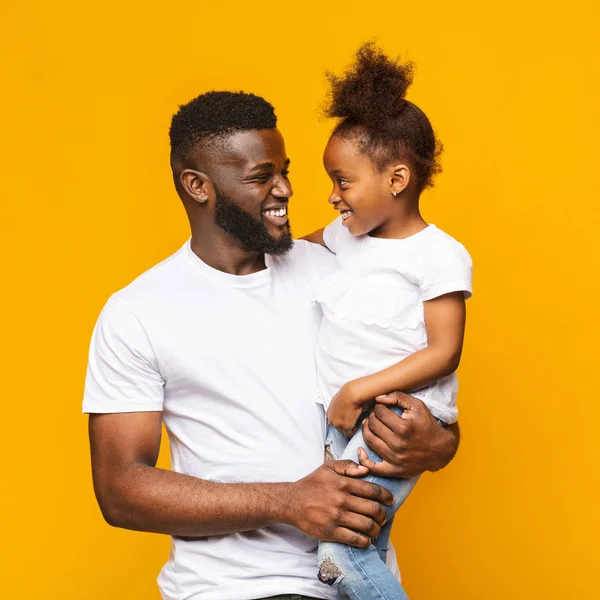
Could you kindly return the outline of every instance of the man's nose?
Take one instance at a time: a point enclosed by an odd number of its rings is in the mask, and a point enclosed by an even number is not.
[[[282,178],[278,183],[272,190],[272,195],[275,197],[285,199],[293,197],[293,190],[290,182]]]

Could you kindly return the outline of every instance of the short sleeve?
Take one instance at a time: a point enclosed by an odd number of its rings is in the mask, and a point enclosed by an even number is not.
[[[164,382],[160,374],[153,350],[145,330],[136,316],[124,303],[113,297],[107,303],[99,317],[92,336],[85,386],[83,405],[83,413],[114,413],[162,411]]]
[[[424,301],[430,300],[452,292],[464,292],[465,300],[472,296],[472,261],[468,252],[461,244],[454,240],[449,240],[434,246],[424,253],[417,272],[417,277],[422,299]]]
[[[324,229],[323,234],[323,240],[327,248],[333,253],[337,253],[340,245],[340,237],[345,234],[347,234],[347,232],[342,224],[342,218],[341,216],[337,218]]]

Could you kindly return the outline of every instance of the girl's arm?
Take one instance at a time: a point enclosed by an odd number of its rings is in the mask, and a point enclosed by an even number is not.
[[[324,231],[324,227],[318,230],[301,238],[302,239],[310,242],[319,244],[325,247],[327,247],[324,241],[323,233]]]
[[[353,433],[357,420],[366,404],[376,397],[395,390],[408,391],[418,389],[453,373],[459,365],[462,350],[466,317],[465,297],[463,292],[455,292],[424,302],[424,314],[428,343],[427,347],[411,355],[394,365],[376,373],[353,380],[345,384],[333,398],[328,410],[329,423],[349,436]]]

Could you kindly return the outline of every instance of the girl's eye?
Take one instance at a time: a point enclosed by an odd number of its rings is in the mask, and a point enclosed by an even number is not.
[[[341,187],[343,187],[348,184],[348,180],[347,180],[340,178],[339,177],[338,182]]]

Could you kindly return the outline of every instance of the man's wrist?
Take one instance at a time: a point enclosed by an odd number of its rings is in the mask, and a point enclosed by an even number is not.
[[[451,427],[447,428],[439,427],[436,434],[431,441],[432,450],[431,459],[431,465],[428,470],[433,471],[439,470],[447,466],[454,456],[457,450],[458,444],[457,434],[455,428]]]
[[[267,502],[268,517],[271,522],[290,525],[295,526],[296,511],[294,510],[293,501],[295,494],[295,487],[297,483],[289,482],[291,483],[282,483],[274,484],[274,488],[269,502]]]

